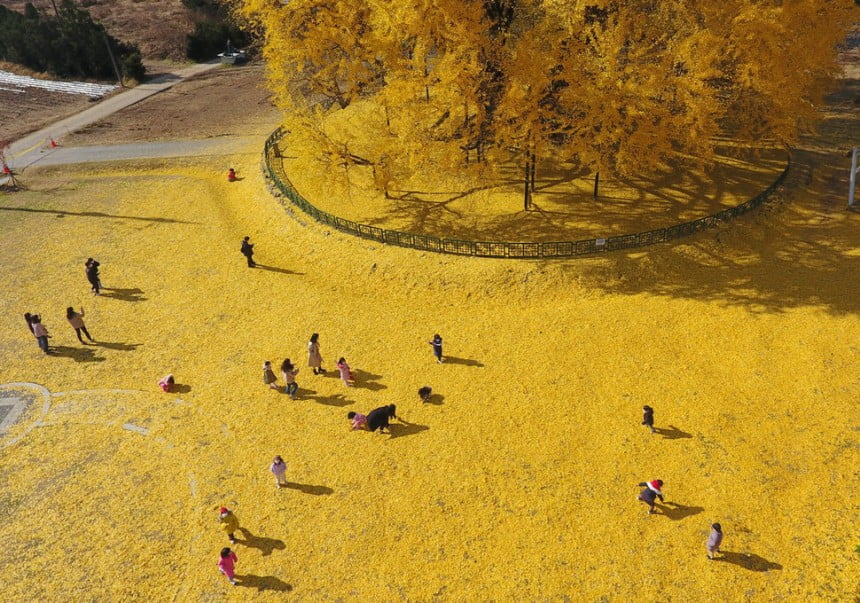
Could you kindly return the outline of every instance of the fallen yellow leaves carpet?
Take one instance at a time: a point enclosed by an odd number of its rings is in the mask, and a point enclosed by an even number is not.
[[[347,237],[285,212],[265,190],[254,152],[234,157],[127,168],[62,168],[32,178],[30,190],[3,197],[0,218],[1,283],[0,382],[39,383],[53,392],[45,415],[33,407],[0,442],[0,531],[4,544],[1,593],[4,601],[125,600],[470,600],[849,600],[857,595],[857,431],[860,243],[858,215],[823,201],[798,172],[795,198],[685,242],[573,261],[513,262],[425,254]],[[217,507],[232,507],[248,533],[236,548],[240,586],[232,587],[216,569],[217,553],[228,542],[217,526]],[[403,421],[389,436],[350,431],[346,413],[396,402]],[[260,366],[286,357],[298,362],[299,401],[264,387]],[[61,355],[43,356],[20,316],[26,311],[41,313]],[[636,498],[638,481],[663,478],[668,505],[653,517]],[[87,326],[97,341],[85,354],[63,316],[68,305],[85,306]],[[726,561],[708,562],[703,543],[714,520],[724,525]],[[318,331],[328,375],[315,377],[306,366],[305,343]],[[92,298],[82,268],[87,256],[101,260],[105,295]],[[277,491],[268,466],[276,453],[285,457],[291,487]],[[347,390],[331,369],[341,355],[358,371],[358,386]],[[248,270],[238,248],[246,233],[255,242],[260,269]],[[642,404],[652,405],[663,434],[650,435],[639,423]],[[444,336],[447,362],[437,366],[427,341],[436,331]],[[155,384],[166,372],[174,372],[182,391],[163,395]],[[422,406],[415,391],[426,383],[440,398]],[[232,164],[245,179],[229,185],[223,175]],[[817,170],[812,187],[830,180]]]

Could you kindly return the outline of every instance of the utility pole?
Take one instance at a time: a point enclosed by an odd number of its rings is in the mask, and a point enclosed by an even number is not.
[[[102,25],[101,30],[102,36],[106,46],[116,77],[120,87],[124,87],[123,80],[108,39],[105,30]]]

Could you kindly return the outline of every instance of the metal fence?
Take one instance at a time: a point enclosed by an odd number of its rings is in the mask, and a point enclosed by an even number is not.
[[[294,205],[319,222],[346,233],[387,244],[441,253],[480,257],[533,259],[540,258],[564,258],[594,254],[611,251],[643,247],[684,237],[725,222],[756,208],[767,200],[784,181],[790,169],[790,157],[784,170],[770,186],[750,200],[739,205],[693,221],[639,233],[575,241],[551,242],[515,242],[458,240],[384,229],[359,223],[330,214],[319,209],[306,200],[292,187],[280,161],[281,151],[279,143],[283,136],[282,128],[278,128],[266,139],[263,156],[263,168],[272,185]]]

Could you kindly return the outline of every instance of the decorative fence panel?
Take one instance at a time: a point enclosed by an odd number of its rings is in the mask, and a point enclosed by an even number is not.
[[[293,205],[317,221],[349,234],[387,244],[440,253],[480,257],[534,259],[567,258],[618,250],[639,248],[669,241],[696,233],[732,219],[760,206],[782,185],[791,167],[790,156],[785,168],[771,185],[752,199],[739,205],[693,221],[644,232],[589,240],[538,243],[531,242],[476,241],[445,239],[432,236],[384,229],[351,221],[322,211],[300,195],[291,184],[283,168],[279,141],[283,138],[283,131],[278,127],[266,140],[262,159],[264,173],[280,195],[287,198]]]

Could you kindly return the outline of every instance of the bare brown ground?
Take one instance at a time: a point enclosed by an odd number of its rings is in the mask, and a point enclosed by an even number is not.
[[[0,141],[10,142],[16,140],[33,131],[85,109],[92,104],[86,96],[47,91],[35,88],[28,88],[19,93],[0,89],[0,137]]]
[[[102,144],[118,144],[130,142],[204,138],[226,135],[246,135],[261,134],[275,128],[281,114],[270,103],[270,94],[265,88],[263,69],[261,63],[238,67],[222,67],[182,82],[172,88],[116,113],[65,138],[65,146],[80,146]]]
[[[135,44],[140,48],[142,56],[147,59],[163,59],[184,60],[186,35],[192,31],[193,25],[189,12],[182,4],[181,0],[80,0],[76,3],[81,8],[88,10],[94,19],[105,24],[111,35],[123,41]],[[1,4],[11,9],[23,12],[26,0],[0,0]],[[50,0],[32,0],[36,7],[50,14],[53,10]]]

